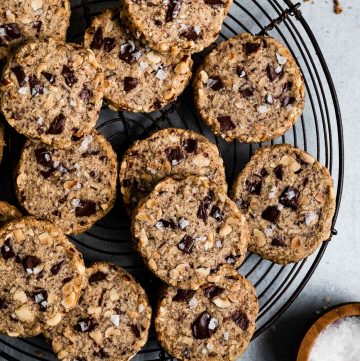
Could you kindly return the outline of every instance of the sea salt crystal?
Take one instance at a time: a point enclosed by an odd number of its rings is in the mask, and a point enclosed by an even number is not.
[[[287,61],[287,58],[283,56],[282,56],[278,53],[276,53],[276,55],[278,62],[280,65],[284,65]]]
[[[314,212],[308,212],[307,214],[306,212],[305,219],[305,224],[308,225],[312,224],[313,222],[317,220],[317,218],[318,218],[316,213]]]
[[[87,136],[85,136],[81,143],[80,148],[79,146],[79,151],[82,153],[86,152],[88,149],[88,147],[91,143],[93,139],[93,137],[89,135]]]
[[[262,114],[267,112],[268,111],[268,107],[265,105],[260,105],[258,108],[258,112]]]
[[[211,330],[215,330],[219,323],[217,319],[215,318],[211,318],[209,323],[208,328]]]
[[[120,324],[120,316],[117,314],[112,314],[110,318],[113,324],[118,327]]]
[[[187,219],[181,218],[179,221],[179,225],[181,229],[185,229],[189,224],[189,221],[185,220]]]
[[[156,78],[158,78],[160,80],[165,80],[167,78],[167,74],[166,73],[163,69],[159,69],[156,73]]]
[[[330,325],[319,335],[312,349],[310,356],[309,361],[359,361],[360,349],[360,317],[347,317]]]
[[[191,300],[190,298],[189,304],[188,302],[190,309],[192,309],[196,308],[196,307],[198,303],[195,297],[194,296]]]

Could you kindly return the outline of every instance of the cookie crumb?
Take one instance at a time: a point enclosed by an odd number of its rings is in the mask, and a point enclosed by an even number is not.
[[[341,5],[339,0],[335,0],[333,1],[334,3],[334,12],[337,14],[341,14],[343,11],[343,9]]]

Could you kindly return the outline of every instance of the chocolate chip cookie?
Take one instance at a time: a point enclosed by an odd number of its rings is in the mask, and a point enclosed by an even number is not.
[[[192,61],[190,55],[176,56],[169,54],[160,54],[141,44],[124,26],[120,21],[118,13],[112,10],[106,10],[103,14],[94,18],[91,26],[85,33],[84,45],[94,51],[97,59],[104,69],[107,88],[104,95],[112,108],[126,110],[134,112],[151,112],[161,108],[173,101],[180,95],[188,84],[191,77]]]
[[[151,2],[138,0],[124,0],[121,15],[123,20],[135,34],[139,38],[153,49],[162,52],[185,52],[192,53],[201,51],[215,41],[221,29],[222,24],[232,3],[232,0],[152,0]]]
[[[234,267],[239,267],[243,261],[246,252],[249,235],[248,227],[245,218],[226,194],[219,191],[218,186],[205,177],[189,176],[188,178],[180,180],[169,178],[158,184],[150,195],[141,201],[133,217],[132,230],[135,241],[135,247],[140,253],[149,269],[166,283],[179,288],[188,289],[196,289],[215,274],[220,266],[228,263]]]
[[[250,228],[251,236],[249,250],[264,258],[280,264],[296,262],[309,256],[326,240],[330,237],[332,220],[335,209],[335,195],[332,178],[328,170],[318,162],[309,154],[288,144],[282,144],[263,148],[256,151],[247,165],[235,181],[232,193],[232,197],[241,210],[245,212]]]
[[[90,134],[80,140],[74,141],[72,148],[62,149],[57,149],[49,147],[39,142],[28,141],[23,150],[16,174],[16,192],[20,203],[28,213],[42,219],[46,219],[60,226],[66,234],[77,234],[85,231],[109,212],[115,203],[117,174],[117,164],[116,155],[111,146],[102,135],[93,130]]]
[[[0,164],[2,161],[4,148],[5,144],[4,135],[4,127],[2,123],[0,123]]]
[[[48,222],[37,220],[31,216],[6,223],[0,230],[0,332],[16,337],[28,337],[35,336],[48,329],[55,326],[61,322],[65,314],[75,306],[85,281],[85,267],[81,255],[69,241],[59,228]]]
[[[167,288],[161,298],[155,320],[155,326],[159,342],[167,352],[180,360],[213,360],[236,360],[244,351],[250,341],[255,329],[255,323],[259,308],[255,290],[252,284],[230,267],[226,266],[218,274],[209,276],[209,282],[202,286],[197,291],[191,290],[183,290],[172,287]]]
[[[4,59],[21,44],[30,39],[46,37],[52,37],[61,40],[65,40],[70,17],[70,4],[69,0],[53,0],[49,1],[37,0],[23,0],[19,1],[9,0],[2,0],[0,4],[0,59]]]
[[[132,276],[121,268],[104,262],[95,264],[87,269],[87,285],[81,295],[79,303],[72,311],[67,314],[63,322],[45,335],[51,339],[52,346],[59,359],[66,361],[83,360],[99,361],[105,359],[121,361],[127,361],[135,355],[147,341],[151,318],[151,310],[145,292]]]
[[[170,128],[158,131],[154,133],[146,139],[141,141],[137,141],[125,154],[120,169],[120,178],[121,192],[123,196],[123,200],[130,212],[134,209],[140,200],[149,194],[157,183],[168,176],[185,177],[190,174],[208,177],[213,182],[217,184],[222,191],[226,192],[227,188],[223,161],[220,156],[217,147],[206,138],[198,133],[188,130]]]
[[[206,57],[204,63],[199,69],[194,81],[195,104],[202,118],[215,134],[221,136],[228,141],[236,140],[249,143],[271,140],[283,134],[296,122],[303,110],[305,99],[305,89],[302,75],[294,59],[288,49],[275,39],[268,36],[254,36],[247,33],[243,33],[220,44]]]
[[[0,227],[1,227],[6,223],[10,221],[21,217],[22,216],[19,210],[15,207],[4,201],[0,201]]]
[[[2,93],[1,108],[7,121],[19,132],[30,138],[41,140],[44,143],[60,148],[70,147],[72,138],[84,136],[89,133],[97,121],[102,101],[104,86],[104,75],[102,69],[98,64],[92,51],[73,44],[68,44],[52,39],[45,40],[33,40],[21,47],[7,64],[4,71],[1,88]]]

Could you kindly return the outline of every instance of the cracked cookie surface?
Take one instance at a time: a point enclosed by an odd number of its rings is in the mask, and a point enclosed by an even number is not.
[[[15,207],[4,201],[0,201],[0,227],[1,227],[5,224],[10,221],[21,217],[22,216],[19,210]]]
[[[152,50],[147,46],[142,45],[125,27],[120,21],[118,13],[113,10],[106,10],[104,13],[94,18],[90,28],[85,32],[84,46],[93,50],[97,59],[104,69],[106,89],[104,95],[112,108],[126,110],[134,112],[150,112],[158,110],[176,99],[183,91],[190,81],[191,75],[192,61],[189,55],[182,55],[161,54]]]
[[[226,192],[227,188],[223,161],[215,144],[211,143],[207,138],[193,131],[175,128],[168,128],[156,132],[146,139],[136,142],[124,155],[120,168],[120,178],[121,192],[123,196],[123,200],[130,212],[134,209],[140,200],[149,194],[158,182],[169,176],[176,177],[185,177],[189,175],[194,175],[205,176],[218,185],[220,189]]]
[[[66,315],[64,321],[58,326],[49,331],[46,335],[51,341],[53,349],[59,358],[64,361],[85,360],[99,361],[106,359],[121,361],[130,360],[146,343],[151,320],[151,310],[145,292],[132,276],[121,268],[104,262],[94,263],[86,272],[87,278],[87,284],[81,294],[78,305]]]
[[[30,39],[46,37],[50,36],[60,40],[65,40],[70,18],[70,4],[69,0],[23,0],[19,1],[11,0],[2,0],[0,4],[0,59],[4,59],[14,50],[20,45]]]
[[[37,220],[31,216],[17,220],[12,221],[0,229],[0,331],[14,337],[28,337],[35,336],[60,323],[66,313],[76,305],[80,291],[84,285],[85,277],[85,267],[81,255],[69,241],[59,228],[47,222]]]
[[[191,53],[199,52],[215,41],[221,29],[222,24],[232,3],[232,0],[156,0],[149,1],[137,0],[124,0],[121,15],[123,21],[127,23],[130,29],[145,43],[155,50],[162,52],[177,52],[185,51]]]
[[[166,288],[161,297],[155,319],[155,328],[159,342],[167,352],[180,360],[208,361],[223,360],[235,360],[242,354],[249,343],[255,330],[255,323],[259,308],[255,290],[249,281],[230,267],[225,266],[204,285],[200,287],[197,291],[177,289],[173,287]]]
[[[73,137],[81,137],[89,133],[94,126],[98,118],[102,102],[104,86],[104,74],[92,51],[73,44],[68,44],[50,38],[46,40],[33,40],[21,47],[10,60],[4,70],[1,88],[2,93],[1,104],[2,111],[8,123],[20,133],[30,138],[40,140],[45,143],[61,149],[71,146]]]
[[[221,136],[228,141],[237,140],[249,143],[258,142],[273,139],[285,133],[296,121],[303,111],[305,100],[305,90],[303,78],[295,60],[288,49],[275,39],[267,36],[254,36],[247,33],[243,33],[219,44],[206,58],[202,66],[198,69],[194,82],[194,93],[196,106],[203,120],[215,134]]]
[[[249,235],[247,223],[244,216],[226,194],[218,191],[217,185],[211,182],[205,177],[190,176],[181,180],[169,178],[158,184],[150,195],[141,201],[134,215],[132,225],[132,232],[135,239],[135,247],[143,258],[150,270],[166,283],[176,287],[187,289],[196,289],[217,271],[222,264],[229,264],[236,268],[242,264],[246,252]]]
[[[75,234],[83,232],[90,228],[94,223],[106,215],[114,205],[116,196],[117,168],[116,154],[105,138],[99,133],[94,130],[82,139],[73,142],[73,147],[65,149],[55,149],[38,142],[28,141],[25,145],[19,163],[16,175],[16,193],[21,205],[29,214],[53,222],[62,228],[66,234]]]
[[[271,261],[282,264],[296,262],[309,256],[326,240],[330,237],[332,220],[335,209],[335,193],[331,176],[328,170],[318,162],[309,154],[288,144],[274,145],[257,150],[237,179],[234,184],[231,197],[245,214],[249,224],[251,236],[249,246],[249,250]]]

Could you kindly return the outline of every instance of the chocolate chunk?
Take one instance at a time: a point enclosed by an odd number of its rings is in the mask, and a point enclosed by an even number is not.
[[[158,99],[156,99],[153,104],[154,109],[157,110],[161,109],[162,108],[162,104],[160,100]]]
[[[295,98],[291,96],[285,96],[281,101],[281,105],[282,107],[286,107],[287,105],[292,104],[295,102]]]
[[[175,166],[181,162],[185,159],[185,156],[181,150],[180,147],[176,147],[174,148],[167,148],[165,151],[166,156],[169,161],[172,165],[173,166]]]
[[[22,264],[26,272],[31,273],[33,273],[34,269],[41,263],[41,261],[38,257],[30,255],[28,256],[27,256],[22,260]]]
[[[43,85],[40,82],[36,76],[36,75],[33,74],[29,76],[29,80],[30,92],[33,97],[40,95],[44,93]]]
[[[48,304],[47,299],[48,301],[48,293],[46,290],[42,289],[43,290],[37,290],[35,291],[30,293],[31,297],[40,307],[40,311],[44,312],[45,311],[47,310]]]
[[[282,242],[284,241],[278,238],[273,238],[271,244],[276,247],[284,247],[286,246],[284,242]]]
[[[254,90],[251,86],[247,85],[245,85],[245,86],[239,89],[239,93],[245,98],[249,98],[254,95]]]
[[[108,357],[110,357],[108,353],[102,348],[100,349],[96,352],[94,352],[94,356],[100,357],[100,359],[110,358]]]
[[[178,245],[178,249],[186,253],[190,254],[195,243],[195,241],[191,236],[187,235],[185,235]]]
[[[273,66],[269,64],[266,69],[267,73],[267,75],[270,81],[272,82],[279,78],[279,74],[275,71],[275,68]]]
[[[281,204],[292,209],[292,210],[296,210],[298,207],[298,201],[300,193],[296,188],[289,186],[284,189],[284,190],[280,196],[279,201]]]
[[[233,322],[244,331],[245,331],[248,329],[250,322],[246,314],[243,312],[239,310],[230,317]]]
[[[0,298],[0,310],[6,308],[6,303],[4,299],[2,298]]]
[[[224,85],[220,77],[218,76],[213,76],[215,77],[210,77],[207,84],[212,90],[217,91],[224,88]]]
[[[236,73],[239,77],[244,78],[246,78],[246,73],[243,67],[239,66],[238,64],[236,68]]]
[[[204,296],[210,299],[212,299],[222,294],[225,290],[224,288],[216,286],[211,286],[206,288],[205,288],[203,292],[204,292]]]
[[[254,53],[258,51],[261,45],[260,43],[254,43],[248,42],[244,44],[243,45],[243,50],[247,56]]]
[[[172,301],[177,302],[185,302],[185,303],[189,302],[196,292],[195,290],[186,290],[178,289],[177,293],[176,294],[172,299]]]
[[[138,84],[138,80],[137,78],[129,77],[124,77],[124,91],[127,93],[136,88]]]
[[[162,21],[161,21],[158,19],[154,19],[154,23],[155,25],[160,26],[163,24]]]
[[[251,179],[246,180],[246,187],[248,192],[255,195],[259,195],[261,194],[262,184],[262,179],[261,177],[257,175],[253,175],[251,178]]]
[[[46,171],[42,171],[41,169],[40,174],[46,179],[47,179],[53,174],[55,170],[54,168],[50,168],[50,169]]]
[[[131,64],[135,63],[137,59],[140,54],[139,50],[136,48],[134,44],[127,43],[122,45],[121,44],[121,49],[119,54],[119,58],[123,61],[129,64]]]
[[[272,223],[276,224],[280,215],[280,211],[278,210],[276,206],[268,206],[262,213],[262,218]]]
[[[7,260],[11,258],[15,257],[15,253],[13,249],[11,244],[10,239],[6,239],[4,242],[3,246],[1,248],[1,253],[4,260]]]
[[[54,84],[56,79],[56,76],[51,73],[44,71],[41,72],[41,74],[51,83],[49,84]]]
[[[88,318],[83,318],[78,321],[78,322],[74,327],[74,329],[78,332],[90,332],[94,330],[98,325],[92,317],[86,317]]]
[[[96,213],[96,203],[92,201],[88,200],[80,200],[80,201],[79,205],[75,208],[75,211],[76,217],[88,217]]]
[[[211,208],[210,215],[212,217],[219,222],[222,222],[224,218],[224,214],[217,205],[215,205]]]
[[[208,217],[207,210],[208,207],[204,201],[202,201],[199,206],[197,213],[197,217],[200,219],[203,219],[201,220],[206,221]]]
[[[51,267],[50,271],[52,275],[57,275],[59,272],[64,262],[64,260],[60,261],[60,262],[56,264]]]
[[[95,49],[97,50],[101,49],[101,48],[103,44],[103,34],[102,29],[100,26],[95,32],[93,38],[92,43],[91,41],[90,47],[91,49]]]
[[[230,255],[226,257],[225,260],[228,264],[233,265],[236,263],[236,260],[234,256]]]
[[[220,129],[222,132],[226,132],[235,128],[235,124],[232,121],[230,116],[221,116],[217,118],[217,119],[220,125]]]
[[[42,25],[42,22],[40,21],[34,21],[33,24],[33,28],[38,32],[36,33],[40,33]]]
[[[73,70],[69,66],[65,65],[64,65],[61,73],[63,76],[67,85],[70,87],[72,87],[78,80]]]
[[[165,22],[170,22],[174,20],[179,14],[182,3],[182,0],[168,0],[167,10],[166,11]]]
[[[187,28],[187,29],[180,33],[180,36],[185,38],[186,39],[190,41],[190,40],[195,41],[200,38],[200,32],[195,30],[196,29],[192,26],[191,26]]]
[[[191,350],[187,347],[185,348],[184,348],[182,353],[184,358],[187,359],[191,359]]]
[[[157,222],[157,226],[165,228],[176,229],[177,227],[175,223],[172,219],[167,220],[163,219],[161,219]]]
[[[263,178],[267,176],[268,174],[267,170],[264,168],[263,168],[260,173]]]
[[[24,71],[22,67],[18,65],[10,69],[15,75],[17,79],[19,86],[22,87],[26,84],[26,79],[25,81],[26,76]]]
[[[290,81],[289,81],[285,83],[283,87],[283,92],[286,92],[291,90],[292,88],[293,83]]]
[[[192,332],[195,339],[203,339],[210,338],[213,333],[215,332],[216,328],[212,329],[209,328],[210,322],[212,318],[212,316],[206,311],[205,311],[193,322],[192,327]]]
[[[21,32],[19,26],[15,23],[10,23],[12,24],[8,24],[1,26],[0,27],[1,28],[5,29],[6,37],[8,41],[9,41],[20,38],[21,36]]]
[[[50,151],[46,148],[44,147],[42,147],[35,150],[35,156],[37,163],[43,166],[48,168],[52,167],[52,159]]]
[[[137,338],[140,338],[141,334],[140,335],[140,331],[137,325],[133,324],[131,325],[130,326],[130,327],[132,331]]]
[[[91,90],[85,85],[84,85],[82,90],[81,91],[79,95],[82,100],[87,101],[94,96],[93,95],[93,94]]]
[[[205,4],[209,5],[214,8],[216,9],[220,8],[224,6],[224,2],[223,4],[222,0],[204,0]]]
[[[239,198],[235,200],[236,205],[241,209],[243,210],[247,210],[249,206],[249,205],[248,201],[245,200],[241,198]]]
[[[55,135],[60,134],[63,132],[65,125],[65,116],[61,113],[57,116],[56,116],[50,125],[48,130],[46,134],[50,134]]]
[[[183,147],[187,153],[196,153],[198,144],[198,141],[195,139],[185,139],[182,144]]]
[[[104,40],[104,51],[106,52],[110,52],[114,49],[116,45],[115,38],[111,37],[105,37]]]
[[[283,180],[283,172],[282,165],[278,165],[274,170],[275,175],[279,180]]]
[[[97,272],[91,275],[89,279],[89,283],[91,284],[99,282],[105,280],[107,278],[108,274],[105,273],[100,271],[97,271]]]

